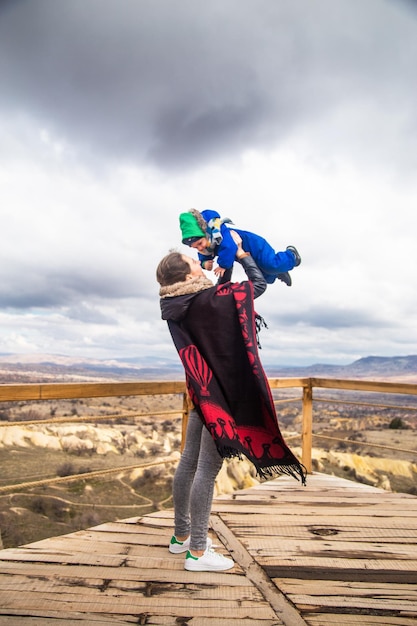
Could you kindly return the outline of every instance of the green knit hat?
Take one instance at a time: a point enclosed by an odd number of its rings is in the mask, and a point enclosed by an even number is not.
[[[196,217],[189,212],[186,212],[179,215],[180,224],[180,228],[182,233],[182,243],[186,245],[191,245],[193,242],[206,236],[206,234],[201,228],[197,222]]]

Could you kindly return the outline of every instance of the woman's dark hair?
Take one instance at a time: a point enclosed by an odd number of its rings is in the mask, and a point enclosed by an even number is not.
[[[190,266],[188,262],[184,260],[183,256],[178,252],[172,251],[162,259],[158,265],[156,272],[156,278],[158,283],[162,286],[167,286],[178,282],[182,282],[186,280],[186,276],[190,273]]]

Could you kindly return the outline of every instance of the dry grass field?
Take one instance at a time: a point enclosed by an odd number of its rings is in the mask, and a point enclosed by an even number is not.
[[[10,547],[92,526],[102,522],[125,518],[171,506],[171,487],[175,464],[146,467],[149,463],[172,456],[180,448],[182,399],[175,395],[162,398],[133,398],[74,400],[69,401],[4,403],[1,409],[0,450],[0,487],[59,476],[76,477],[70,482],[18,489],[14,492],[0,493],[0,528],[4,547]],[[143,470],[122,471],[86,480],[83,473],[136,465],[145,466]],[[45,420],[45,425],[27,425],[28,420]],[[69,422],[53,424],[53,420],[67,417]],[[78,423],[70,421],[80,417],[89,419]],[[7,427],[8,422],[18,422],[17,426]],[[136,416],[146,413],[144,417]]]

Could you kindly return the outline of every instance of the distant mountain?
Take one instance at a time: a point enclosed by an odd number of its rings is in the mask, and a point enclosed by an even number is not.
[[[370,356],[362,358],[356,361],[349,366],[345,366],[357,372],[364,371],[373,371],[383,373],[417,373],[417,355],[410,355],[408,356],[386,357]]]
[[[96,379],[153,380],[184,379],[184,373],[178,358],[162,358],[149,356],[103,360],[55,355],[22,355],[0,354],[0,382],[41,382],[58,380],[87,380]],[[312,377],[388,379],[409,379],[414,377],[417,382],[417,355],[388,357],[370,356],[359,359],[348,365],[316,364],[302,367],[292,367],[268,365],[264,368],[268,377]]]
[[[386,357],[372,356],[364,357],[347,365],[316,364],[304,367],[285,367],[279,368],[271,367],[264,367],[269,377],[289,376],[310,377],[315,376],[339,378],[402,378],[412,376],[417,376],[417,355]]]
[[[103,379],[112,380],[116,379],[131,380],[166,380],[184,378],[183,369],[178,358],[166,359],[154,357],[139,357],[127,359],[110,359],[104,360],[46,354],[17,355],[3,354],[0,357],[0,382],[21,382],[25,381],[36,382],[51,382],[55,379],[64,380],[82,380]]]

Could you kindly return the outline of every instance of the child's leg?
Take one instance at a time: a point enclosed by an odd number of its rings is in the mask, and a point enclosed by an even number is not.
[[[276,274],[288,272],[295,267],[296,260],[295,256],[291,250],[276,252],[269,245],[265,245],[259,252],[258,258],[255,259],[260,269],[266,274],[278,276]]]
[[[285,251],[275,252],[274,248],[262,237],[251,232],[238,230],[237,231],[242,238],[243,246],[244,250],[250,253],[264,276],[267,283],[273,283],[279,274],[283,275],[291,270],[296,266],[300,264],[301,260],[296,249],[290,246]],[[287,275],[285,282],[290,282]]]

